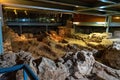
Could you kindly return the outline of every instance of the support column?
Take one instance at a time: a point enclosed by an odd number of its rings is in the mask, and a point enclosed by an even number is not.
[[[3,52],[3,43],[2,32],[3,20],[2,8],[2,4],[0,2],[0,54],[4,53]]]
[[[46,25],[46,33],[48,30],[48,25]]]
[[[106,33],[110,32],[109,31],[110,24],[111,22],[112,16],[106,16]]]

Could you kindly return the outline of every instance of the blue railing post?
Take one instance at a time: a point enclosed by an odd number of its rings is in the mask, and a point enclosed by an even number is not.
[[[3,20],[3,15],[2,8],[2,4],[0,2],[0,54],[4,53],[3,52],[3,41],[2,32]]]
[[[12,67],[6,68],[0,68],[0,74],[5,73],[16,71],[23,69],[23,76],[24,74],[23,78],[24,76],[24,80],[28,80],[28,75],[31,79],[32,80],[40,80],[36,74],[35,76],[35,74],[29,66],[25,64],[19,64],[21,65],[16,65]]]
[[[22,69],[24,65],[22,63],[21,65],[17,65],[12,67],[6,68],[0,68],[0,74],[5,73],[12,72]]]
[[[24,68],[22,69],[26,69],[25,70],[28,74],[29,77],[33,79],[31,80],[41,80],[39,79],[38,78],[32,70],[28,65],[24,64]]]
[[[23,74],[24,80],[28,80],[28,76],[25,70],[23,70]]]
[[[3,52],[2,24],[1,24],[1,19],[0,19],[0,54],[2,54]],[[1,18],[1,17],[0,17]]]

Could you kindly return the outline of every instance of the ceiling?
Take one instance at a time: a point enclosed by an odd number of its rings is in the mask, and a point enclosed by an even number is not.
[[[86,14],[99,15],[103,16],[110,15],[119,15],[120,13],[120,0],[31,0],[29,1],[42,2],[48,3],[52,5],[56,5],[55,8],[66,9],[74,11],[79,13]],[[47,6],[50,7],[50,6],[51,5]]]
[[[33,6],[38,6],[34,8],[45,7],[42,9],[46,8],[45,9],[51,10],[49,9],[54,10],[58,10],[75,13],[87,14],[96,15],[102,16],[113,15],[120,15],[120,0],[11,0],[11,3],[27,5],[30,5],[32,9]],[[8,1],[10,4],[10,1],[8,0],[3,0],[5,1],[3,2],[7,1],[6,2]]]

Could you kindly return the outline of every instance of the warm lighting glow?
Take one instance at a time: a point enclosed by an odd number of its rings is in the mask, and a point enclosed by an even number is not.
[[[20,38],[22,40],[26,40],[26,37],[23,35],[21,35]]]
[[[51,21],[55,21],[54,17],[53,19],[52,17]]]
[[[79,22],[73,22],[73,24],[77,25],[81,23]]]
[[[14,12],[16,16],[17,14],[17,12],[15,8]]]
[[[25,15],[29,15],[28,14],[26,10],[24,11]]]
[[[75,6],[77,8],[80,6]]]
[[[5,0],[0,0],[0,2],[5,2]]]
[[[114,19],[120,19],[120,17],[114,17]]]

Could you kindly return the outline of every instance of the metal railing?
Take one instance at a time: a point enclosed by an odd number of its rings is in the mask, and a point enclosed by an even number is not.
[[[17,71],[23,69],[23,74],[24,80],[28,80],[28,76],[29,76],[31,80],[41,80],[39,79],[38,78],[28,65],[24,64],[19,64],[21,65],[16,65],[12,67],[6,68],[0,68],[0,74],[5,73]]]

